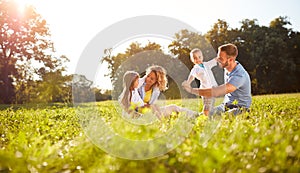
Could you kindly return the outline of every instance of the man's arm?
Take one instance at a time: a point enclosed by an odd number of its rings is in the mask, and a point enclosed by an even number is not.
[[[201,89],[197,88],[193,88],[189,86],[185,85],[183,85],[184,89],[189,92],[195,95],[209,97],[215,97],[222,96],[228,93],[230,93],[236,90],[237,88],[233,85],[229,83],[227,83],[216,87],[210,88]]]

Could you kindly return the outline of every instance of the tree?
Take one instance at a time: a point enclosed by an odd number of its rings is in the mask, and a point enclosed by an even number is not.
[[[119,76],[119,74],[117,74],[119,68],[122,64],[124,62],[136,54],[145,51],[152,50],[156,50],[162,52],[161,46],[155,43],[153,43],[149,42],[145,47],[142,47],[140,43],[136,42],[132,42],[134,43],[131,43],[124,53],[119,53],[116,55],[112,55],[112,49],[108,49],[104,50],[105,55],[102,59],[101,62],[105,62],[108,63],[108,68],[110,72],[110,74],[108,74],[112,81],[113,86],[114,84],[114,83],[117,79]]]
[[[73,102],[75,103],[88,102],[92,102],[96,100],[95,97],[95,93],[92,88],[91,85],[92,87],[93,82],[89,80],[83,75],[81,75],[75,74],[71,76],[73,80],[72,83],[72,90]]]
[[[238,47],[239,53],[237,60],[242,63],[245,68],[246,68],[250,76],[252,85],[252,92],[255,93],[263,93],[267,92],[261,87],[261,79],[256,75],[260,73],[259,70],[258,70],[262,64],[263,61],[266,61],[263,56],[266,38],[265,40],[265,33],[267,33],[268,28],[259,26],[256,19],[251,20],[247,19],[246,19],[241,22],[241,27],[238,31],[239,33],[238,40],[236,43]]]
[[[212,29],[207,32],[206,35],[205,35],[209,42],[213,47],[216,52],[217,50],[217,49],[220,45],[224,44],[229,43],[231,39],[230,40],[229,33],[228,33],[230,30],[228,23],[226,21],[218,19],[218,21],[214,24]]]
[[[293,55],[295,42],[291,44],[292,37],[291,33],[294,33],[289,29],[284,26],[291,23],[283,17],[279,17],[270,22],[270,27],[260,26],[256,23],[256,20],[244,20],[240,29],[241,41],[239,45],[239,60],[249,72],[252,79],[252,89],[254,94],[276,93],[287,92],[296,89],[295,85],[298,85],[294,82],[299,80],[295,78],[296,70],[296,62],[293,60],[298,56]]]
[[[270,52],[270,56],[274,56],[273,60],[277,59],[277,61],[272,61],[271,65],[279,68],[272,68],[273,80],[274,84],[273,90],[277,93],[291,91],[298,83],[298,87],[294,88],[299,90],[299,78],[296,74],[300,71],[296,69],[298,60],[298,67],[299,65],[299,52],[300,54],[299,47],[297,50],[297,43],[293,41],[297,39],[297,34],[287,27],[287,25],[291,25],[287,18],[281,16],[277,18],[270,22],[270,31],[272,35],[271,43],[273,43],[272,48],[273,48]],[[299,38],[299,32],[298,34],[298,40]],[[298,41],[298,46],[300,45]]]
[[[15,85],[16,91],[16,103],[41,102],[49,103],[50,102],[67,102],[67,103],[71,102],[72,88],[72,75],[63,75],[66,69],[66,64],[64,64],[70,60],[65,56],[61,56],[58,61],[54,62],[55,69],[46,70],[44,67],[40,68],[36,75],[40,76],[40,79],[30,80],[24,80],[19,82]]]
[[[300,80],[298,76],[299,73],[300,75],[300,33],[295,31],[291,31],[290,34],[290,38],[288,42],[289,52],[290,59],[293,64],[290,66],[289,64],[291,70],[290,72],[286,74],[286,80],[290,82],[288,82],[290,87],[289,90],[291,92],[299,92],[300,86]]]
[[[34,76],[37,76],[39,69],[44,68],[48,70],[56,68],[56,62],[61,61],[53,56],[54,49],[53,44],[50,39],[50,33],[46,22],[36,11],[32,6],[27,6],[23,12],[18,11],[17,5],[14,1],[4,0],[0,2],[0,91],[0,103],[13,103],[16,99],[16,89],[20,89],[24,87],[27,81],[31,81],[35,80]]]
[[[92,90],[94,91],[96,101],[101,101],[110,100],[112,99],[111,94],[111,90],[105,90],[97,88],[93,88]]]

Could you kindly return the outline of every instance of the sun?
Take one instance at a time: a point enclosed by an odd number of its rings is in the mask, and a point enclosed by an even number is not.
[[[36,0],[12,0],[14,1],[20,6],[33,5],[35,1],[36,3]]]
[[[30,5],[30,6],[34,6],[34,2],[35,4],[36,0],[13,0],[18,6],[18,8],[20,12],[24,12],[25,8]]]

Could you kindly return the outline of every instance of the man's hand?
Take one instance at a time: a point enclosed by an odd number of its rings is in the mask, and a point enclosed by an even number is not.
[[[182,85],[183,87],[188,86],[190,86],[187,81],[186,79],[185,81],[183,81]]]
[[[187,83],[189,82],[185,81],[182,83],[182,87],[188,92],[191,93],[192,87]]]

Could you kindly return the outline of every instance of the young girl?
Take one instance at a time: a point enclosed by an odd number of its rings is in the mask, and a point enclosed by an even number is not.
[[[169,116],[174,112],[178,113],[180,112],[184,112],[189,116],[194,117],[198,115],[198,113],[185,108],[180,107],[174,104],[160,107],[156,105],[152,105],[146,104],[144,102],[141,98],[137,91],[138,84],[139,78],[139,74],[136,72],[132,71],[128,71],[124,74],[123,79],[123,86],[124,88],[119,98],[119,101],[123,107],[126,112],[133,115],[133,117],[136,117],[137,115],[142,116],[142,114],[152,111],[159,119]]]
[[[203,57],[202,53],[200,49],[194,48],[190,53],[190,59],[194,64],[194,66],[191,71],[187,81],[183,84],[190,86],[191,82],[196,78],[201,81],[200,82],[200,87],[198,88],[210,88],[214,86],[218,86],[213,76],[211,69],[212,67],[217,65],[217,61],[216,58],[213,59],[207,62],[203,62]],[[205,115],[209,115],[209,113],[213,107],[214,105],[215,100],[214,98],[202,97],[203,103],[203,112]]]
[[[119,98],[119,101],[127,113],[132,113],[133,111],[138,112],[138,108],[142,108],[144,105],[144,103],[139,94],[137,90],[138,85],[139,81],[139,74],[136,72],[132,71],[128,71],[124,74],[123,79],[123,90]]]

